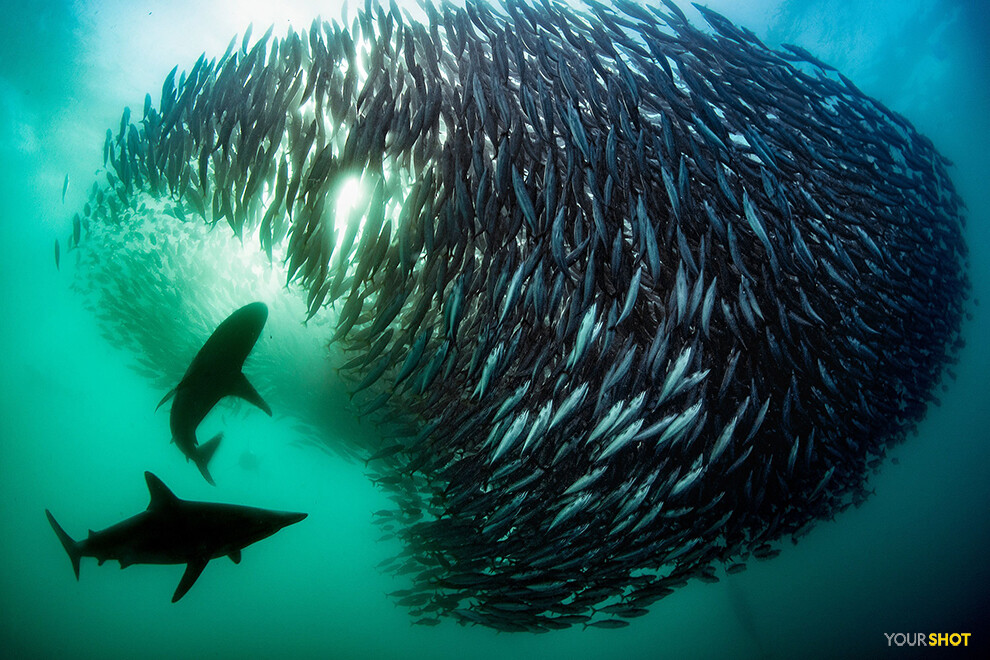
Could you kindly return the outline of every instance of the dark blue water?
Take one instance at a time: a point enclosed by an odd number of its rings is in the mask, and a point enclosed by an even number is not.
[[[969,208],[968,234],[973,294],[984,302],[964,329],[967,345],[938,406],[871,482],[877,493],[866,505],[823,523],[777,558],[712,585],[693,584],[657,604],[627,629],[509,635],[446,621],[435,628],[413,627],[408,613],[383,595],[406,585],[374,567],[401,549],[395,541],[379,542],[371,513],[389,504],[356,463],[300,445],[315,428],[356,435],[368,432],[330,391],[332,417],[303,427],[292,416],[269,418],[245,405],[223,404],[207,420],[203,438],[222,428],[230,438],[215,459],[216,490],[208,485],[169,443],[166,413],[153,411],[164,391],[131,369],[136,357],[101,334],[99,322],[71,288],[72,274],[53,268],[52,240],[66,235],[101,162],[103,132],[118,121],[122,106],[140,107],[146,91],[157,97],[163,77],[176,64],[187,68],[203,50],[215,57],[245,25],[308,26],[313,14],[338,15],[332,2],[276,9],[263,2],[36,2],[4,7],[0,45],[0,570],[0,657],[323,657],[396,658],[899,657],[910,650],[889,646],[883,633],[973,633],[969,643],[987,649],[990,523],[990,442],[990,365],[988,308],[990,296],[990,82],[988,5],[978,0],[721,2],[709,3],[771,44],[797,43],[850,76],[861,89],[903,114],[956,164],[950,173]],[[48,507],[76,539],[136,513],[147,505],[143,470],[156,472],[180,497],[309,512],[310,518],[246,550],[240,566],[223,559],[211,563],[188,596],[176,605],[168,602],[183,569],[175,566],[118,567],[84,559],[79,584],[42,511]],[[306,369],[323,374],[312,335],[273,316],[272,326],[295,361],[284,382],[306,391]],[[258,361],[278,342],[261,338]],[[71,183],[62,202],[62,183],[67,172]]]

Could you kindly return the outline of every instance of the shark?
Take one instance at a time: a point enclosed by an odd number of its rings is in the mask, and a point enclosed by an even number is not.
[[[271,409],[243,374],[242,369],[245,360],[254,347],[267,320],[268,308],[263,302],[254,302],[239,308],[219,324],[193,359],[179,384],[160,401],[156,410],[174,396],[170,412],[170,428],[173,441],[186,457],[194,462],[209,484],[216,484],[207,466],[224,435],[219,433],[201,446],[195,434],[199,424],[220,400],[227,396],[235,396],[250,402],[271,416]]]
[[[80,572],[80,558],[95,557],[100,565],[109,560],[118,560],[122,569],[134,564],[186,564],[186,568],[172,598],[173,603],[182,598],[194,584],[210,560],[226,556],[239,565],[244,548],[306,518],[308,514],[277,511],[240,505],[180,500],[154,473],[144,472],[151,499],[147,509],[102,531],[90,531],[86,539],[78,541],[71,538],[58,523],[51,512],[45,509],[48,520],[70,558],[77,580]]]

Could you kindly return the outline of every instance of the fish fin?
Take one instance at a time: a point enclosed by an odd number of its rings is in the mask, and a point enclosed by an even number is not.
[[[169,391],[158,404],[156,407],[156,413],[159,408],[176,394],[178,387],[176,387]]]
[[[207,560],[194,560],[189,562],[177,588],[172,597],[172,602],[175,603],[184,596],[196,581],[209,561]]]
[[[247,379],[242,372],[234,382],[230,394],[243,399],[256,406],[272,417],[272,412],[270,408]]]
[[[200,446],[192,457],[199,470],[210,485],[216,485],[208,469],[208,465],[218,446],[223,436],[223,432],[216,434],[212,439]]]
[[[53,529],[71,560],[76,578],[79,579],[81,550],[78,542],[74,541],[61,527],[54,518],[50,511],[46,509],[46,515]]]
[[[235,550],[228,555],[231,560],[236,564],[239,564],[241,560],[241,550]]]
[[[171,506],[179,500],[165,484],[156,476],[146,470],[145,475],[150,497],[148,509],[160,509],[163,507]]]

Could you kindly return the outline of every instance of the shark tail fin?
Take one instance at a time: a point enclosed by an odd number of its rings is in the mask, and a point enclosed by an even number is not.
[[[208,469],[208,465],[220,443],[224,434],[221,432],[205,443],[198,448],[193,459],[201,473],[210,485],[216,485]]]
[[[46,515],[52,527],[71,560],[76,578],[79,579],[81,551],[78,543],[71,538],[62,528],[57,522],[49,510],[46,509]]]

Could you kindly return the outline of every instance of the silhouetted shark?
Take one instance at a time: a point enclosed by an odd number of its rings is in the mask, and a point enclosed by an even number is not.
[[[257,406],[271,416],[271,410],[241,371],[244,361],[253,348],[267,320],[268,308],[263,302],[255,302],[238,309],[218,326],[194,358],[179,384],[162,399],[158,407],[175,395],[170,414],[171,438],[187,458],[193,460],[210,485],[216,485],[208,470],[208,464],[222,438],[222,432],[199,447],[196,435],[197,427],[219,400],[227,396],[237,396]]]
[[[118,560],[122,568],[135,564],[188,564],[171,602],[177,602],[190,588],[211,559],[228,556],[236,563],[240,562],[242,549],[277,532],[284,527],[303,520],[308,514],[275,511],[238,505],[188,501],[177,498],[154,474],[145,472],[151,502],[145,511],[99,532],[90,531],[86,540],[75,541],[64,531],[46,508],[46,515],[72,562],[77,581],[79,577],[80,557],[95,557],[101,566],[106,560]]]

